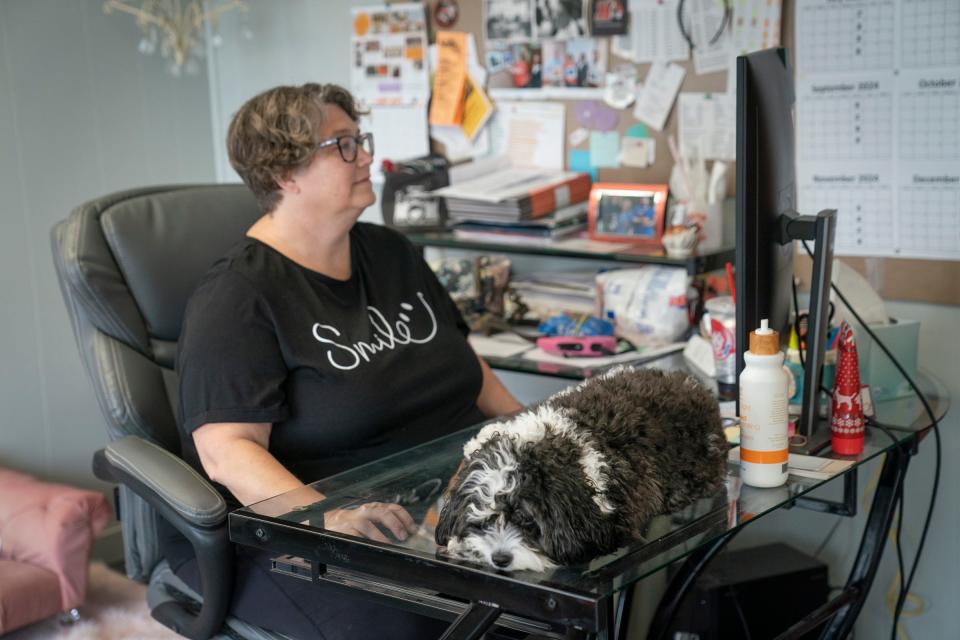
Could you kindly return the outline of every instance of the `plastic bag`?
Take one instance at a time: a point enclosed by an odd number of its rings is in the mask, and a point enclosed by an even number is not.
[[[688,277],[684,269],[671,267],[648,266],[634,269],[613,270],[598,274],[597,279],[602,316],[614,320],[617,334],[639,346],[659,346],[681,339],[689,326],[687,307]]]

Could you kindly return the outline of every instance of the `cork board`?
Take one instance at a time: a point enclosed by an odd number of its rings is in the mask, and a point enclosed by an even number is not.
[[[885,299],[905,300],[945,304],[960,304],[960,262],[907,259],[844,257],[843,261],[862,273]],[[656,160],[654,164],[643,169],[627,167],[598,169],[598,180],[604,182],[667,183],[672,165],[667,139],[670,134],[677,136],[676,107],[671,112],[663,131],[659,132],[648,127],[649,136],[656,140]],[[482,61],[486,46],[483,24],[483,0],[458,0],[460,15],[452,30],[473,32]],[[691,60],[675,63],[684,67],[686,73],[680,92],[726,92],[726,72],[696,75]],[[791,66],[794,41],[794,11],[797,0],[783,0],[781,42],[791,53]],[[566,134],[579,127],[574,112],[575,100],[550,101],[566,104]],[[621,134],[638,122],[633,116],[632,107],[621,111],[618,128]],[[735,167],[731,161],[728,176],[728,195],[735,194]],[[808,258],[797,255],[798,276],[809,270]],[[433,25],[433,8],[437,0],[427,0],[428,19],[432,31],[437,28]],[[608,53],[608,68],[630,63]],[[638,80],[645,78],[650,64],[638,64]]]
[[[648,136],[656,140],[656,159],[654,164],[642,169],[629,167],[607,168],[598,168],[598,181],[667,184],[672,166],[672,162],[667,141],[669,135],[677,136],[676,108],[671,111],[663,132],[648,127]],[[472,32],[478,47],[478,53],[482,62],[486,47],[485,32],[483,25],[483,10],[484,0],[459,0],[460,17],[451,30]],[[692,59],[674,63],[683,67],[686,72],[680,92],[698,92],[721,93],[726,92],[726,73],[722,72],[699,76],[694,73],[693,63]],[[565,104],[567,110],[565,121],[567,135],[579,127],[574,110],[577,100],[548,100],[552,102]],[[628,128],[640,122],[633,117],[632,106],[621,111],[617,129],[623,136]],[[608,46],[607,68],[611,69],[631,62],[613,55]],[[733,194],[736,185],[732,161],[728,175],[728,194]],[[636,64],[638,81],[645,78],[650,64]],[[433,10],[436,0],[430,0],[428,4],[430,27],[433,32],[436,28],[433,22]],[[586,149],[587,145],[580,145],[578,149]],[[565,148],[569,147],[569,142],[565,142]]]

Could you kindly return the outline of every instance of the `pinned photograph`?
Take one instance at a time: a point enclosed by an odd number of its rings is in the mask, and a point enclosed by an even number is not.
[[[532,7],[531,0],[484,0],[486,40],[490,41],[503,40],[508,41],[529,40],[533,37],[532,24]]]
[[[492,88],[540,89],[543,85],[543,54],[539,43],[531,43],[515,44],[502,43],[489,45],[487,53],[487,60],[495,59],[499,61],[498,65],[488,67],[489,75],[488,84]]]
[[[543,43],[544,69],[543,85],[549,87],[586,88],[597,88],[603,86],[607,68],[606,49],[600,41],[589,38],[582,38],[568,41],[549,41]]]
[[[589,0],[589,18],[590,34],[596,36],[625,35],[628,30],[628,19],[627,0]]]
[[[626,241],[659,246],[662,236],[667,194],[667,185],[654,185],[597,183],[592,186],[589,204],[589,230],[591,239],[622,242]]]
[[[588,22],[587,17],[584,13],[584,4],[582,0],[534,0],[535,4],[534,15],[535,35],[540,38],[564,39],[584,37],[588,35]]]

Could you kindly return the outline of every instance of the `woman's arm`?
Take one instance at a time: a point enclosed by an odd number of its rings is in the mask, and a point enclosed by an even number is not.
[[[226,487],[242,504],[247,505],[306,486],[267,451],[272,425],[268,423],[208,423],[193,431],[193,437],[202,466],[211,479]],[[324,526],[328,529],[385,542],[389,542],[375,524],[385,527],[400,541],[418,529],[412,518],[400,505],[381,503],[368,503],[353,509],[338,509],[324,514]],[[314,495],[297,494],[295,500],[301,504],[323,500],[323,494],[308,487],[303,490]],[[291,510],[298,504],[291,504],[286,507]]]
[[[483,378],[482,387],[476,402],[477,406],[486,417],[491,418],[515,413],[521,410],[522,406],[506,388],[483,359],[477,356],[481,367]]]
[[[277,460],[267,449],[272,426],[268,423],[208,423],[193,431],[193,437],[202,466],[211,479],[229,489],[241,504],[248,505],[305,486]]]

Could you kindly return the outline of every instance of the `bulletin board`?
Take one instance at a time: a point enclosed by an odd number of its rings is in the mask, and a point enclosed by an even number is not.
[[[844,262],[863,274],[878,290],[884,299],[892,299],[944,304],[960,304],[960,262],[911,259],[843,257]],[[656,158],[653,164],[645,168],[622,167],[598,169],[598,180],[602,182],[667,183],[673,165],[668,143],[669,135],[677,136],[677,109],[674,105],[662,132],[648,127],[648,136],[656,140]],[[480,60],[484,60],[485,34],[483,22],[483,0],[458,0],[459,16],[451,30],[472,32],[477,43]],[[680,92],[725,93],[727,88],[726,71],[697,76],[692,59],[674,62],[686,70]],[[794,12],[797,0],[782,0],[782,24],[781,43],[792,52],[794,45]],[[577,100],[549,100],[566,105],[566,135],[579,127],[574,110]],[[637,122],[630,107],[621,111],[617,129],[622,135]],[[735,194],[735,163],[730,162],[727,196]],[[608,51],[608,70],[629,63]],[[428,0],[428,19],[431,23],[431,31],[435,32],[437,28],[433,23],[433,9],[438,0]],[[797,255],[798,274],[808,270],[808,258]],[[642,81],[649,69],[650,64],[637,64],[638,80]]]

